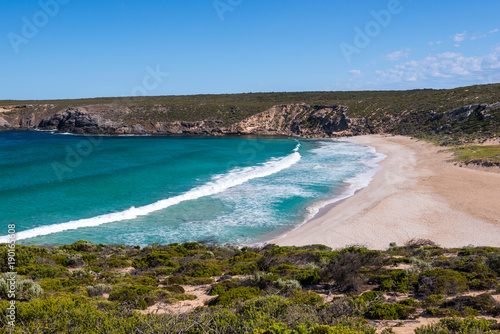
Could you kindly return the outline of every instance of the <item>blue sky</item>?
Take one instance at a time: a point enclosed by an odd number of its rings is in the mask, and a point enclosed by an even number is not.
[[[410,89],[419,88],[449,88],[474,84],[500,82],[500,2],[493,0],[464,1],[460,0],[355,0],[343,1],[321,0],[186,0],[110,1],[78,0],[1,0],[0,31],[0,99],[44,99],[142,95],[162,95],[286,91]]]

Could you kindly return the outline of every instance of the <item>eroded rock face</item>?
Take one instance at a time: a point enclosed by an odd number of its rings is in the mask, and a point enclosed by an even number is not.
[[[231,127],[231,132],[246,134],[281,135],[295,135],[307,137],[328,137],[348,134],[349,126],[349,120],[345,114],[347,107],[341,106],[313,106],[305,104],[291,104],[275,106],[259,114],[250,117],[236,124]]]
[[[36,128],[40,119],[42,114],[51,112],[56,107],[52,104],[40,104],[38,105],[12,105],[0,107],[0,130],[27,130]]]
[[[222,121],[203,121],[193,122],[175,121],[173,122],[151,122],[151,126],[152,125],[156,134],[169,135],[218,135],[222,134],[225,130],[222,126]]]
[[[52,116],[44,119],[39,123],[38,128],[45,130],[56,130],[60,132],[66,132],[78,134],[123,134],[130,133],[131,130],[126,125],[119,121],[112,121],[108,119],[104,119],[99,113],[89,113],[88,109],[84,107],[80,107],[78,108],[67,108],[65,111],[59,112]]]

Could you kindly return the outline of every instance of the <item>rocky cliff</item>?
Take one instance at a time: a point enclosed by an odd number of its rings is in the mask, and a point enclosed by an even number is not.
[[[275,106],[256,115],[250,117],[232,126],[230,132],[235,133],[248,134],[281,135],[311,137],[328,137],[352,134],[350,130],[350,120],[346,115],[347,107],[343,106],[312,106],[305,104],[291,104]]]
[[[80,107],[71,107],[42,119],[37,125],[33,114],[29,119],[22,119],[19,126],[12,126],[0,118],[0,126],[6,128],[52,130],[63,133],[117,135],[130,134],[177,135],[223,135],[234,134],[257,135],[279,135],[313,137],[332,137],[353,134],[352,130],[351,121],[346,115],[347,107],[341,106],[312,106],[305,104],[290,104],[276,106],[229,126],[222,126],[223,122],[218,120],[188,121],[174,121],[170,122],[162,121],[138,120],[128,117],[134,111],[129,108],[121,108],[111,105],[107,105]]]

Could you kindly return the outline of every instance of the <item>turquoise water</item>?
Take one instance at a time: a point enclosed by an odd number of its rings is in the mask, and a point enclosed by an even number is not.
[[[193,241],[240,244],[261,241],[283,233],[311,218],[323,205],[352,195],[356,190],[366,186],[377,169],[376,162],[382,157],[371,148],[346,141],[328,140],[300,140],[288,138],[225,137],[221,138],[127,137],[99,137],[64,135],[45,132],[0,132],[0,214],[4,231],[0,233],[0,242],[4,242],[8,224],[16,224],[18,243],[31,244],[64,244],[83,239],[96,243],[121,243],[139,245]]]

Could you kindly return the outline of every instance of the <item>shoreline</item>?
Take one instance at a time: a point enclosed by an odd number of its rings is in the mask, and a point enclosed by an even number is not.
[[[381,168],[374,176],[370,184],[344,200],[334,203],[328,210],[283,235],[266,242],[283,246],[287,245],[302,246],[320,243],[336,249],[355,244],[362,245],[372,249],[387,249],[392,242],[401,245],[413,238],[429,239],[444,247],[462,247],[467,245],[484,246],[500,246],[500,208],[497,200],[500,196],[500,174],[459,167],[447,161],[451,158],[451,153],[443,152],[441,148],[430,143],[402,136],[382,135],[366,135],[348,138],[362,145],[371,146],[388,157],[378,163]]]

